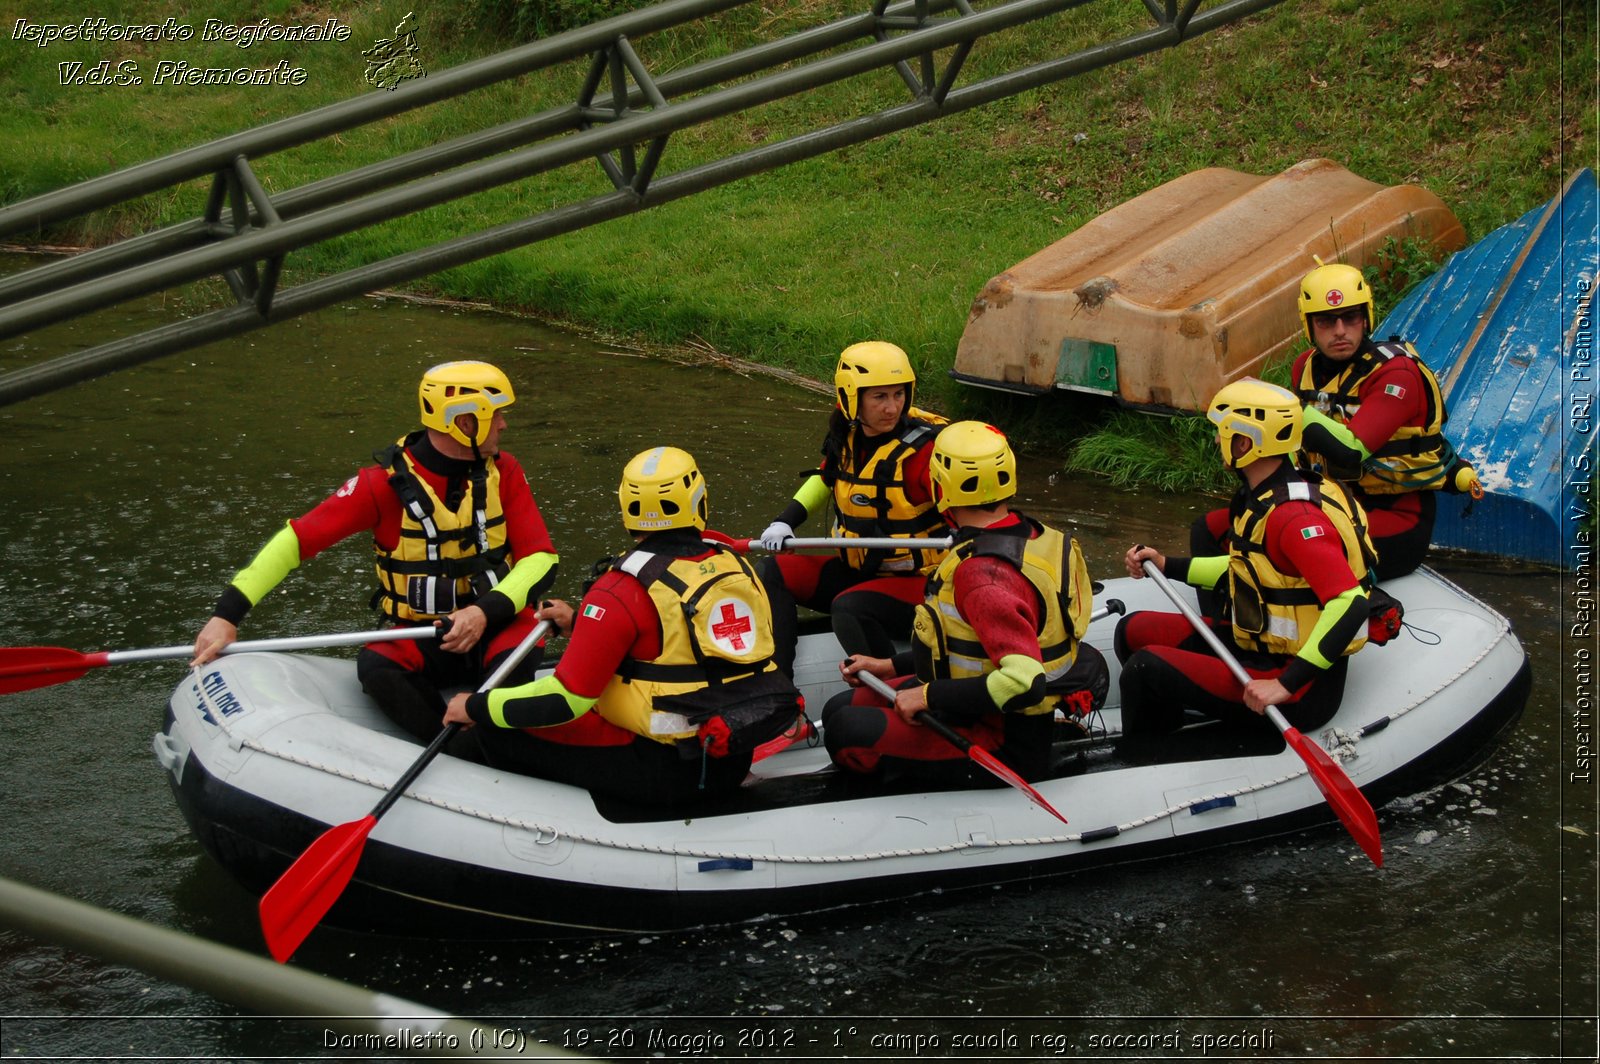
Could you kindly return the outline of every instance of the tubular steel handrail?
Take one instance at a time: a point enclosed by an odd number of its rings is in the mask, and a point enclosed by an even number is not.
[[[457,1017],[388,993],[380,993],[298,968],[276,964],[265,957],[113,912],[5,878],[0,878],[0,925],[35,939],[139,970],[270,1017],[301,1024],[324,1033],[361,1040],[380,1039],[378,1044],[432,1059],[460,1057],[478,1059],[595,1059],[579,1053],[530,1039],[506,1039],[504,1028]]]
[[[1282,1],[1228,0],[1199,13],[1200,0],[1144,0],[1155,24],[1121,39],[959,88],[954,85],[971,47],[980,38],[1085,5],[1092,0],[1011,0],[978,12],[965,0],[875,0],[872,10],[655,78],[635,51],[631,38],[740,5],[749,0],[671,0],[403,84],[395,91],[369,93],[0,209],[0,235],[15,234],[196,178],[214,177],[203,216],[0,280],[0,339],[136,297],[220,274],[233,292],[236,304],[0,375],[0,405],[328,306],[338,301],[661,204],[756,173],[933,120],[1180,42]],[[264,155],[586,55],[592,60],[575,102],[268,197],[251,163]],[[614,191],[278,291],[280,265],[291,251],[482,191],[592,158],[598,161]],[[873,113],[660,177],[655,173],[671,134],[864,73],[893,68],[911,97]],[[863,40],[871,42],[806,62],[798,62]],[[933,60],[950,48],[942,74]]]

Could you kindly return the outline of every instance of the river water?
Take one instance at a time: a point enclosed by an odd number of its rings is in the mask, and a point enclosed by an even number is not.
[[[1593,1058],[1595,1042],[1594,791],[1571,785],[1561,580],[1554,575],[1453,558],[1439,568],[1511,618],[1533,659],[1536,686],[1521,724],[1482,765],[1457,782],[1380,810],[1388,861],[1376,871],[1339,828],[1021,886],[893,900],[881,905],[679,935],[572,942],[457,943],[317,931],[294,959],[305,968],[451,1012],[515,1022],[600,1057],[663,1056],[646,1045],[651,1030],[692,1037],[734,1017],[754,1031],[800,1031],[808,1052],[707,1043],[707,1056],[828,1057],[834,1031],[883,1034],[883,1056],[1008,1059],[1084,1056],[1267,1058]],[[368,299],[1,409],[0,491],[8,528],[0,581],[0,625],[6,644],[116,649],[189,643],[228,578],[285,519],[309,507],[415,420],[414,383],[425,366],[448,358],[483,357],[503,365],[520,391],[503,444],[524,462],[564,562],[559,590],[573,597],[588,561],[619,546],[615,483],[622,463],[645,445],[672,443],[694,452],[708,481],[714,525],[736,535],[757,534],[814,459],[828,398],[771,378],[642,358],[522,320],[489,313]],[[4,875],[143,920],[263,954],[253,899],[207,858],[187,832],[149,747],[181,661],[96,669],[80,680],[4,698]],[[252,1018],[206,995],[9,931],[0,932],[3,1057],[299,1059],[333,1055],[313,1029],[288,1020]],[[1190,515],[1214,500],[1117,491],[1023,457],[1021,505],[1078,535],[1095,575],[1117,575],[1120,553],[1134,540],[1182,548]],[[368,626],[369,548],[352,540],[293,574],[246,622],[246,638],[330,632]],[[106,328],[163,315],[151,302],[0,346],[0,370],[88,345]]]

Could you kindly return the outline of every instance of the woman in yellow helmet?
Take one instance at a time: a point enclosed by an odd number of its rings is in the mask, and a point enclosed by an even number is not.
[[[1049,772],[1054,713],[1057,707],[1085,715],[1102,702],[1110,684],[1106,663],[1096,650],[1079,642],[1088,624],[1093,589],[1076,541],[1011,507],[1017,489],[1015,458],[1004,435],[990,425],[967,420],[945,427],[937,437],[930,467],[937,509],[956,534],[953,545],[927,580],[923,600],[916,609],[914,646],[892,659],[853,654],[840,669],[852,687],[866,671],[898,689],[892,706],[864,686],[835,697],[824,710],[824,738],[834,762],[851,773],[957,785],[987,785],[992,781],[959,750],[917,720],[925,711],[998,757],[1027,780],[1043,779]]]
[[[868,341],[851,345],[840,354],[835,376],[837,402],[823,446],[821,462],[759,539],[765,548],[778,552],[810,516],[832,507],[832,536],[843,538],[928,538],[948,535],[934,506],[927,465],[941,419],[913,407],[916,378],[905,351],[890,342]],[[894,642],[909,637],[913,610],[921,595],[923,575],[936,565],[942,552],[919,549],[888,550],[844,548],[836,556],[779,554],[776,560],[785,586],[798,604],[832,615],[834,632],[846,652],[885,657],[894,653]]]

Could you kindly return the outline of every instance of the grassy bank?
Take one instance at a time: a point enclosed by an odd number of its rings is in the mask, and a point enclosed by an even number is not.
[[[822,378],[843,345],[870,335],[896,340],[917,360],[933,404],[1002,421],[1034,444],[1063,451],[1096,416],[1081,404],[1024,404],[964,392],[945,379],[972,298],[989,277],[1115,205],[1194,168],[1221,165],[1267,175],[1308,157],[1327,157],[1378,183],[1421,183],[1445,200],[1474,240],[1553,195],[1567,170],[1595,163],[1594,14],[1591,4],[1482,0],[1291,0],[1258,16],[1169,50],[431,278],[421,288],[435,295],[492,302],[648,343],[698,345]],[[338,10],[348,41],[238,46],[222,41],[34,45],[5,39],[7,112],[0,118],[0,197],[17,199],[364,91],[362,49],[390,33],[404,11],[365,3]],[[269,192],[572,99],[583,71],[574,65],[256,162]],[[499,189],[289,257],[291,282],[606,190],[604,178],[592,164]],[[904,95],[892,75],[871,75],[674,137],[663,161],[664,173],[861,113]],[[649,67],[660,73],[858,9],[829,3],[773,1],[634,42]],[[967,77],[989,76],[1148,25],[1141,4],[1102,2],[979,44]],[[422,63],[436,71],[509,44],[482,31],[484,12],[465,0],[442,0],[416,12]],[[144,4],[126,21],[230,24],[322,21],[333,11],[272,0],[254,3]],[[46,242],[81,243],[194,215],[204,198],[204,185],[41,235]],[[149,81],[162,60],[209,66],[292,64],[306,71],[303,84],[283,88],[158,85]],[[147,81],[139,86],[62,85],[62,62],[133,62]],[[15,20],[78,22],[76,5],[4,2],[0,22],[13,37]]]

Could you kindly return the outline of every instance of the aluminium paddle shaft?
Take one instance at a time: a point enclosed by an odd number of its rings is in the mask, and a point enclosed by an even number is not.
[[[419,626],[314,636],[286,637],[234,642],[222,649],[220,655],[254,652],[293,651],[403,640],[423,640],[435,638],[439,631],[431,626]],[[194,645],[105,652],[104,665],[194,656]]]
[[[789,537],[784,540],[781,551],[840,549],[894,550],[911,549],[944,550],[950,547],[952,540],[944,538],[846,537]],[[765,549],[759,539],[738,539],[718,533],[705,535],[705,542],[742,553],[754,549]]]
[[[445,726],[372,810],[369,815],[375,819],[382,816],[401,796],[462,726],[456,722]],[[541,641],[554,630],[554,623],[545,619],[537,625],[482,684],[478,689],[479,693],[494,690],[516,669]]]
[[[92,669],[119,664],[192,657],[196,649],[191,645],[115,651],[82,652],[65,647],[0,647],[0,696],[63,683],[79,678]],[[218,652],[224,655],[260,651],[287,651],[391,641],[434,639],[440,634],[440,629],[425,626],[313,636],[279,638],[232,643]]]
[[[784,540],[783,550],[838,549],[850,548],[874,550],[926,549],[933,550],[947,550],[953,541],[943,538],[844,537],[791,537]],[[752,541],[752,546],[760,546],[759,541]]]

